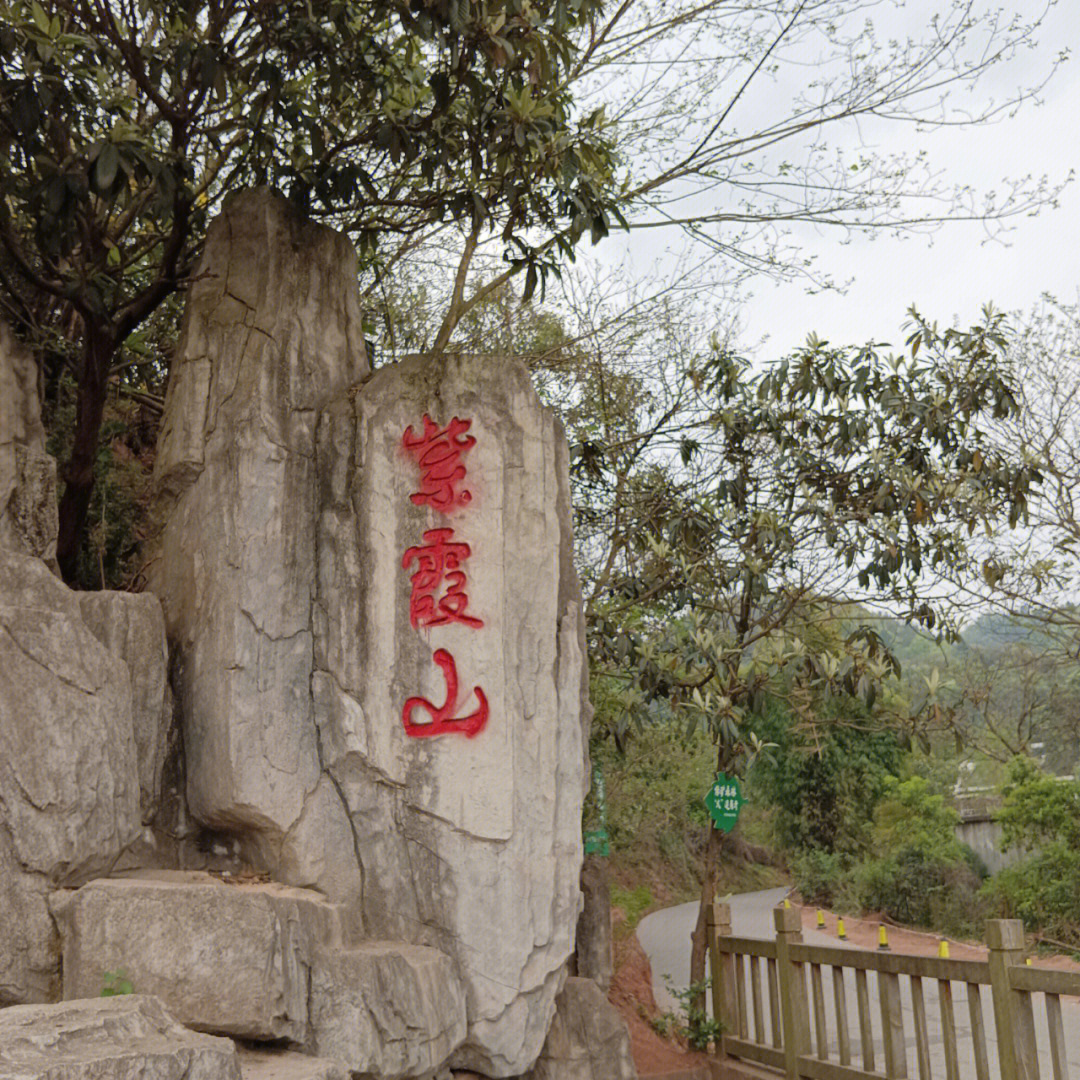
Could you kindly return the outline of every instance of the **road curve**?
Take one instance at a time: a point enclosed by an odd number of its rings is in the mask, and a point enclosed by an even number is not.
[[[653,912],[640,920],[636,933],[652,967],[652,984],[655,1001],[662,1012],[679,1012],[678,1003],[669,991],[668,984],[677,989],[685,989],[689,983],[690,955],[690,937],[697,918],[699,903],[692,902]],[[733,895],[725,899],[731,906],[733,934],[770,939],[773,935],[772,910],[791,892],[786,886],[767,890]]]

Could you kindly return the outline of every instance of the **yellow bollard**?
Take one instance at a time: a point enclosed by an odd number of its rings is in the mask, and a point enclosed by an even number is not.
[[[784,909],[790,909],[792,905],[789,899],[785,898],[783,902]]]
[[[837,932],[839,940],[846,940],[847,938],[844,922],[841,916],[837,921]]]
[[[889,944],[886,929],[884,925],[879,925],[879,939],[878,950],[889,950]]]
[[[818,909],[817,914],[817,925],[818,929],[824,929],[825,925],[825,916],[824,912],[820,909]]]
[[[949,944],[947,940],[941,939],[939,943],[938,956],[943,959],[949,959]]]

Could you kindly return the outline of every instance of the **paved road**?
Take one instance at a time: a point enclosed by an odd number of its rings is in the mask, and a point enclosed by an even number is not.
[[[678,1013],[680,1005],[668,990],[667,976],[675,988],[682,989],[689,985],[690,965],[690,937],[697,919],[698,903],[693,902],[657,911],[644,917],[638,924],[637,936],[651,964],[654,999],[662,1011]],[[782,887],[775,889],[736,895],[729,898],[735,935],[768,938],[773,938],[773,910],[791,891]]]
[[[679,1004],[668,991],[668,984],[679,990],[689,983],[689,957],[690,935],[697,919],[698,903],[688,903],[652,913],[641,920],[636,932],[652,968],[654,998],[662,1011],[679,1012]],[[786,888],[730,896],[733,931],[737,936],[773,938],[772,909],[786,897]],[[964,1080],[975,1079],[969,1006],[964,984],[953,984],[954,1003],[961,1074]],[[944,1053],[936,984],[925,984],[932,1077],[945,1077]],[[1062,1004],[1069,1075],[1080,1079],[1080,1004],[1071,999],[1063,999]],[[1035,994],[1035,1017],[1041,1076],[1049,1078],[1051,1074],[1044,996]],[[908,1075],[917,1076],[910,980],[901,978],[901,989],[905,1032],[908,1038]],[[987,986],[980,995],[991,1077],[999,1076],[990,993]],[[875,1056],[878,1069],[882,1069],[883,1053],[877,1009],[878,992],[874,973],[870,973],[871,1012],[875,1013]],[[846,979],[849,1029],[857,1043],[859,1029],[853,979],[849,971]],[[836,1025],[830,974],[825,974],[826,1024],[831,1041],[835,1039]],[[804,940],[810,944],[841,945],[835,937],[814,931],[804,931]],[[830,1047],[830,1058],[837,1060],[835,1042]],[[750,1000],[748,972],[747,1000]]]

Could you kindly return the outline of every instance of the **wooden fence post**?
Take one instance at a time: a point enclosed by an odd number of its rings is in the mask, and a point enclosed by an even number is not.
[[[781,906],[774,909],[774,920],[776,931],[777,968],[783,1036],[783,1046],[786,1080],[799,1080],[799,1057],[809,1052],[810,1040],[809,1009],[807,997],[805,969],[801,962],[792,961],[790,957],[790,945],[802,942],[801,915],[797,909]]]
[[[987,942],[989,949],[989,966],[1001,1080],[1039,1080],[1033,1013],[1030,992],[1012,989],[1009,968],[1023,964],[1024,935],[1022,922],[1018,920],[990,920],[987,925]]]
[[[713,900],[707,915],[708,939],[713,1019],[720,1025],[720,1034],[715,1043],[716,1052],[721,1056],[725,1056],[724,1035],[736,1033],[737,1020],[735,1013],[734,958],[728,953],[720,952],[719,937],[732,935],[730,905]]]

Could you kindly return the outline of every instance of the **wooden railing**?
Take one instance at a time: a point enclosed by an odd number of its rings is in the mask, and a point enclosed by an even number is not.
[[[716,903],[708,914],[713,1013],[723,1033],[716,1048],[720,1054],[776,1068],[789,1080],[902,1080],[915,1075],[921,1080],[991,1080],[991,1062],[996,1055],[995,1075],[1005,1080],[1064,1080],[1069,1077],[1061,997],[1080,996],[1080,974],[1038,968],[1025,965],[1022,924],[1012,920],[992,920],[987,927],[988,960],[960,960],[803,943],[799,910],[776,907],[774,941],[733,936],[728,905]],[[1047,1035],[1040,1067],[1033,997],[1044,994]],[[989,998],[996,1041],[989,1044],[983,997]],[[930,1048],[941,1042],[936,1071]],[[957,1023],[959,999],[967,1005]],[[910,1040],[904,1013],[910,1014]]]

